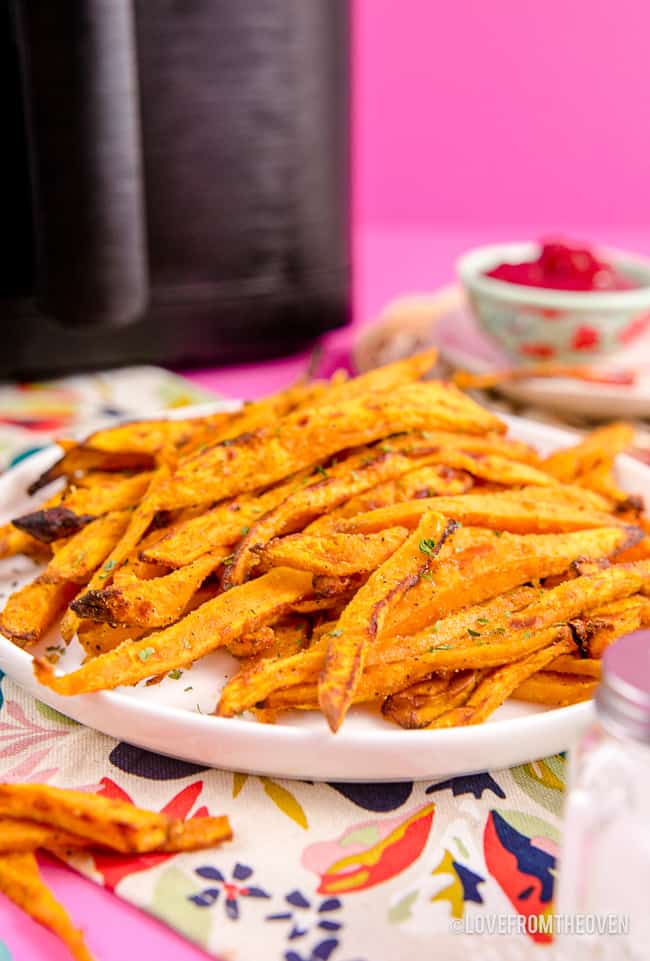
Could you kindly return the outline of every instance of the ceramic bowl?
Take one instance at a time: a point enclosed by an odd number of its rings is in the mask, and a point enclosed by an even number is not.
[[[503,262],[516,263],[535,259],[539,253],[539,247],[531,242],[482,246],[465,253],[457,262],[457,272],[480,326],[518,362],[560,361],[574,363],[589,363],[629,345],[650,326],[650,261],[639,256],[614,250],[598,250],[603,257],[637,285],[635,289],[616,291],[577,292],[530,287],[486,276],[486,272]]]

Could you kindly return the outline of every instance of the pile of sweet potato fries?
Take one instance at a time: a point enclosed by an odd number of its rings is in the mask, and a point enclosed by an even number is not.
[[[58,902],[41,877],[36,857],[39,850],[61,857],[78,851],[125,854],[165,853],[169,854],[211,848],[233,837],[227,817],[197,817],[185,822],[172,819],[166,815],[138,808],[125,801],[109,799],[98,795],[37,784],[0,784],[0,890],[28,914],[53,932],[68,946],[73,957],[79,961],[93,961],[82,934],[73,924],[64,907]]]
[[[1,633],[23,647],[35,646],[55,623],[66,643],[77,635],[88,656],[80,669],[60,675],[45,656],[34,658],[36,677],[50,689],[67,696],[173,675],[216,648],[225,648],[239,660],[239,671],[221,692],[214,711],[223,718],[254,710],[265,721],[288,709],[321,710],[335,732],[352,704],[371,703],[404,728],[436,728],[481,722],[510,696],[550,705],[566,705],[589,697],[597,684],[603,648],[615,638],[650,622],[650,532],[640,501],[617,487],[613,459],[632,442],[632,429],[620,423],[596,431],[578,445],[542,458],[529,446],[507,437],[504,423],[450,384],[422,379],[436,358],[431,351],[348,380],[302,383],[231,413],[177,421],[144,421],[101,430],[80,443],[63,442],[63,456],[32,487],[33,492],[57,483],[46,503],[0,530],[0,555],[24,552],[47,562],[34,581],[10,596],[0,619]]]

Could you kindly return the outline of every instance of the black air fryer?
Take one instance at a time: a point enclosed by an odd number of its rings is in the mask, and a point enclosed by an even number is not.
[[[0,0],[0,94],[4,131],[0,163],[4,193],[0,274],[0,376],[29,376],[139,362],[192,366],[285,354],[347,320],[349,299],[348,204],[348,29],[346,0]]]

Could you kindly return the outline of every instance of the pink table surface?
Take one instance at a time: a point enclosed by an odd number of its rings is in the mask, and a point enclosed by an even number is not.
[[[454,259],[467,247],[496,240],[520,239],[538,235],[544,230],[535,228],[530,231],[500,227],[447,231],[395,227],[360,231],[355,244],[354,323],[351,328],[333,333],[326,338],[323,365],[331,369],[336,363],[344,361],[358,327],[373,317],[387,300],[402,293],[430,291],[452,279]],[[44,862],[43,876],[67,907],[76,923],[86,931],[90,947],[101,961],[129,961],[136,958],[154,958],[158,961],[200,961],[208,956],[182,939],[168,928],[66,868],[51,862]],[[309,351],[298,355],[267,363],[185,372],[194,382],[228,396],[254,398],[279,388],[299,376],[307,364]],[[8,961],[2,951],[3,940],[15,961],[69,961],[69,954],[54,937],[27,918],[0,895],[0,961]],[[650,254],[650,231],[596,230],[589,228],[588,237],[622,247]]]

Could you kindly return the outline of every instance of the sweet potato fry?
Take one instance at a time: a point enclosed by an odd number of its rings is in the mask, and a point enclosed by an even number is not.
[[[81,931],[75,928],[68,914],[42,880],[36,859],[32,851],[22,853],[9,853],[0,855],[0,890],[29,916],[56,934],[69,949],[73,958],[77,961],[94,961],[93,957],[86,945]]]
[[[615,480],[612,459],[608,458],[590,470],[580,475],[576,480],[576,484],[600,495],[611,501],[618,513],[624,513],[636,518],[640,515],[644,508],[643,499],[635,495],[631,495],[619,487]]]
[[[153,456],[146,454],[123,452],[104,452],[80,446],[75,446],[65,452],[57,462],[39,476],[28,488],[28,493],[33,494],[60,477],[73,478],[77,472],[92,470],[100,470],[105,472],[150,470],[154,465]]]
[[[499,433],[487,433],[481,436],[458,432],[438,431],[427,430],[414,433],[412,441],[412,449],[416,451],[424,448],[429,451],[443,451],[451,449],[459,449],[468,453],[489,454],[498,456],[509,460],[527,463],[533,466],[539,466],[540,458],[538,454],[531,446]]]
[[[88,585],[88,590],[95,590],[109,586],[113,572],[130,554],[139,543],[154,519],[156,512],[145,499],[132,511],[128,525],[122,536],[113,549],[100,570],[95,573]],[[69,607],[61,620],[60,631],[63,639],[67,641],[71,640],[81,623],[79,616]],[[168,465],[163,465],[154,472],[149,484],[148,493],[153,495],[158,488],[169,476],[169,469]]]
[[[27,819],[7,818],[1,817],[0,822],[0,854],[34,851],[41,849],[74,849],[87,847],[90,842],[86,839],[67,831]]]
[[[34,670],[39,681],[58,693],[68,695],[118,687],[125,684],[134,684],[148,677],[186,666],[205,654],[284,615],[293,603],[311,593],[311,574],[276,567],[267,574],[251,582],[218,595],[172,626],[137,641],[126,641],[113,650],[100,655],[68,675],[55,675],[47,662],[40,659],[34,661]]]
[[[586,658],[570,655],[561,655],[548,665],[548,671],[569,675],[573,677],[584,677],[599,680],[601,676],[602,663],[600,659]]]
[[[500,421],[451,387],[434,381],[404,385],[394,390],[337,404],[319,406],[312,410],[298,411],[285,417],[276,432],[267,429],[237,438],[226,444],[217,444],[185,460],[152,499],[156,509],[169,509],[203,502],[214,501],[275,483],[289,473],[326,459],[344,449],[367,443],[401,431],[432,428],[461,430],[477,434],[505,429]]]
[[[558,656],[566,653],[574,647],[573,641],[567,628],[559,628],[544,632],[551,637],[551,643],[539,650],[519,660],[489,672],[479,683],[464,705],[452,709],[435,718],[427,727],[432,728],[445,728],[459,725],[476,724],[486,720],[510,695],[517,687],[534,674],[545,667]]]
[[[635,384],[636,376],[634,370],[605,372],[583,365],[568,365],[553,363],[541,363],[493,371],[487,373],[479,374],[459,370],[453,373],[453,382],[462,390],[482,390],[491,389],[501,384],[534,378],[569,378],[589,382],[615,384]]]
[[[257,549],[264,546],[274,537],[300,530],[313,520],[381,482],[400,476],[412,469],[417,460],[402,453],[398,450],[381,450],[385,445],[376,448],[364,449],[361,453],[352,455],[327,470],[319,466],[315,479],[291,493],[274,509],[260,517],[241,540],[223,581],[228,587],[244,582],[258,562]],[[420,461],[428,460],[425,455]]]
[[[543,461],[543,469],[559,480],[565,483],[575,482],[579,476],[591,470],[601,462],[610,458],[630,447],[634,437],[634,431],[630,424],[614,423],[594,431],[576,445],[555,452]]]
[[[409,533],[404,527],[392,527],[375,534],[341,534],[333,533],[319,535],[304,533],[273,539],[259,554],[265,567],[283,566],[312,572],[317,574],[346,575],[373,571],[383,563],[403,544]]]
[[[73,535],[97,517],[113,511],[120,511],[131,507],[140,500],[147,489],[151,479],[151,472],[143,472],[132,476],[106,482],[89,488],[83,487],[76,487],[66,494],[59,505],[30,513],[14,519],[13,523],[15,527],[28,533],[33,537],[45,543]]]
[[[154,851],[168,840],[173,822],[165,815],[140,809],[128,802],[110,799],[94,794],[53,787],[47,784],[0,784],[0,816],[31,820],[47,824],[83,837],[122,853]]]
[[[137,640],[148,632],[147,628],[137,629],[132,626],[125,626],[116,627],[110,624],[91,621],[83,621],[79,628],[77,635],[80,644],[90,659],[102,653],[112,650],[124,641],[129,640]]]
[[[426,727],[440,715],[464,703],[469,697],[477,685],[480,677],[478,671],[459,671],[453,675],[436,675],[432,679],[419,682],[403,691],[387,698],[382,706],[382,714],[402,727],[408,729],[418,729]]]
[[[181,448],[191,442],[198,433],[207,430],[219,430],[227,425],[234,415],[222,412],[198,418],[178,419],[163,419],[131,421],[97,431],[89,435],[83,443],[84,447],[108,453],[119,453],[126,452],[156,456],[167,449]]]
[[[43,544],[28,534],[18,529],[10,523],[0,526],[0,559],[22,554],[33,557],[37,560],[49,558],[51,552],[47,545]]]
[[[222,563],[227,549],[218,549],[201,557],[185,567],[179,568],[168,575],[147,580],[134,579],[127,583],[97,590],[90,590],[81,595],[72,603],[72,610],[82,618],[149,629],[167,625],[178,619],[203,581]]]
[[[474,485],[474,479],[466,472],[448,468],[444,465],[430,465],[412,470],[396,479],[379,484],[362,493],[351,498],[310,523],[305,529],[311,533],[335,531],[339,521],[353,517],[358,514],[410,500],[416,498],[463,494]]]
[[[421,579],[411,591],[407,602],[398,603],[389,618],[386,627],[390,634],[411,634],[423,629],[426,625],[464,605],[474,604],[533,579],[561,573],[578,557],[607,557],[632,544],[639,535],[638,529],[612,527],[564,534],[520,535],[505,533],[496,538],[493,532],[472,528],[463,528],[458,533],[454,548],[444,549],[431,571],[432,579]],[[460,549],[460,553],[455,553],[455,545]]]
[[[95,572],[104,562],[125,532],[131,516],[129,511],[115,511],[94,520],[69,539],[61,549],[57,551],[41,576],[43,581],[55,583],[65,581],[81,584],[87,583]]]
[[[409,591],[429,569],[442,546],[453,532],[456,525],[443,519],[442,515],[431,512],[422,518],[416,530],[398,550],[372,574],[366,584],[357,593],[340,617],[334,632],[330,632],[325,662],[319,684],[319,704],[332,730],[338,729],[351,702],[363,670],[367,648],[379,634],[390,611]]]
[[[465,471],[480,479],[506,486],[557,486],[557,481],[549,474],[528,464],[510,460],[495,454],[472,452],[450,447],[431,452],[427,457],[430,462],[443,464],[447,467]]]
[[[77,586],[68,582],[48,583],[39,577],[10,595],[0,616],[0,632],[19,646],[26,647],[34,644],[42,638],[62,612],[78,590]]]
[[[535,533],[557,533],[618,525],[617,521],[608,514],[536,499],[537,488],[527,488],[525,496],[523,491],[506,491],[488,494],[469,494],[457,497],[438,497],[413,500],[356,516],[337,525],[340,531],[369,534],[397,525],[412,529],[427,510],[435,510],[466,525],[522,534]]]
[[[559,707],[581,702],[592,697],[598,684],[598,680],[593,678],[557,673],[553,666],[560,658],[551,663],[548,669],[540,671],[525,680],[517,686],[510,696],[516,699],[555,707]],[[561,661],[568,656],[563,655]]]
[[[309,472],[302,472],[260,494],[245,494],[224,502],[197,516],[173,525],[169,530],[140,552],[144,560],[176,567],[182,566],[196,559],[207,551],[222,546],[232,546],[248,533],[249,529],[260,517],[273,509],[301,486]]]

